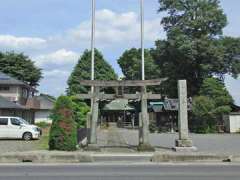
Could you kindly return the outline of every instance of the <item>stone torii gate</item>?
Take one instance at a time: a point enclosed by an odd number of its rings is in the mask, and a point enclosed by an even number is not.
[[[88,150],[98,150],[97,141],[97,127],[99,107],[99,101],[104,100],[113,100],[117,98],[132,100],[137,100],[141,101],[141,112],[139,118],[140,122],[139,133],[139,145],[138,149],[141,151],[153,151],[154,149],[149,142],[149,128],[148,130],[149,122],[149,117],[147,107],[147,99],[161,99],[161,94],[156,94],[148,93],[146,89],[147,86],[153,86],[160,85],[163,81],[167,80],[165,77],[164,79],[148,80],[138,80],[116,81],[110,81],[88,80],[80,80],[80,84],[84,86],[89,86],[93,87],[94,91],[87,94],[81,94],[77,95],[77,98],[82,99],[92,99],[92,110],[90,115],[89,113],[90,125],[90,132],[88,138]],[[100,92],[101,88],[105,88],[107,87],[115,87],[113,88],[120,87],[141,87],[141,92],[134,94],[124,94],[124,92],[121,94],[105,94]]]

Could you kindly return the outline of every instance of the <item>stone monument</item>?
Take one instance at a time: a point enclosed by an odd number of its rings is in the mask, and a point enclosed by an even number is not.
[[[178,83],[178,96],[179,100],[178,111],[178,123],[179,139],[176,140],[174,149],[177,151],[196,151],[197,149],[197,148],[193,146],[193,143],[189,136],[188,123],[188,109],[187,90],[187,84],[186,80],[179,80]]]

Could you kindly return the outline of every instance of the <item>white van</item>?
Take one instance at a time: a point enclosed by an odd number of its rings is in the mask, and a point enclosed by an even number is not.
[[[29,124],[28,122],[23,119],[19,117],[12,117],[0,116],[0,138],[3,139],[22,139],[28,141],[32,139],[40,139],[41,129],[34,125]]]

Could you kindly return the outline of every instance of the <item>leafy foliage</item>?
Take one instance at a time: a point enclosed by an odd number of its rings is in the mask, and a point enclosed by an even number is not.
[[[22,53],[19,54],[14,52],[9,52],[5,53],[0,53],[0,71],[2,71],[4,73],[11,75],[16,78],[20,80],[25,82],[31,86],[37,86],[39,82],[42,77],[41,69],[37,68],[28,56],[27,56]]]
[[[212,130],[216,129],[216,125],[220,122],[221,122],[223,114],[228,114],[231,110],[231,103],[233,103],[233,100],[222,82],[215,78],[208,78],[203,81],[203,84],[200,89],[200,95],[202,96],[195,97],[193,103],[193,113],[195,117],[196,123],[201,132],[208,132]]]
[[[74,119],[77,124],[77,128],[81,128],[86,127],[87,115],[87,114],[90,110],[90,108],[86,103],[74,98],[75,97],[72,97],[73,105],[73,111]]]
[[[213,101],[209,98],[205,96],[197,96],[199,97],[195,97],[193,102],[193,106],[194,122],[194,131],[197,133],[209,133],[210,131],[210,129],[214,129],[215,127],[216,122],[215,122],[213,113],[215,106]]]
[[[119,64],[122,70],[126,80],[140,80],[142,79],[141,74],[142,70],[141,61],[141,49],[131,48],[133,49],[126,50],[118,60],[118,64]],[[145,49],[145,73],[146,79],[152,79],[156,78],[159,74],[159,70],[160,71],[158,67],[155,63],[149,50]]]
[[[149,127],[149,132],[151,133],[155,133],[158,129],[157,125],[156,127],[156,122],[150,122]]]
[[[167,33],[167,39],[156,41],[156,48],[151,50],[152,55],[160,67],[162,77],[168,77],[169,79],[164,85],[165,93],[173,97],[177,95],[177,87],[176,89],[177,80],[182,79],[186,79],[188,82],[188,94],[191,96],[199,95],[199,91],[204,79],[215,76],[218,76],[219,79],[224,80],[224,75],[227,73],[236,78],[240,71],[240,62],[238,56],[240,53],[240,38],[222,37],[222,29],[227,25],[227,19],[221,8],[218,0],[204,0],[200,1],[192,0],[159,0],[160,6],[159,12],[166,12],[167,14],[161,22]]]
[[[77,140],[77,127],[76,123],[73,118],[73,103],[70,97],[64,96],[60,96],[57,100],[51,116],[52,121],[53,120],[50,132],[49,143],[49,149],[52,150],[72,151],[76,150]]]
[[[240,71],[240,38],[226,37],[224,37],[219,40],[219,42],[221,47],[223,47],[224,55],[223,62],[224,60],[224,71],[222,72],[228,73],[230,72],[234,78],[237,78]]]
[[[118,60],[118,64],[119,64],[122,70],[124,76],[124,80],[141,80],[142,78],[142,73],[141,54],[141,49],[132,48],[130,49],[125,51],[122,55]],[[158,66],[155,62],[151,55],[150,50],[145,49],[145,79],[154,79],[158,78],[160,74],[160,70]],[[135,93],[136,91],[140,91],[140,89],[136,87],[126,87],[124,91],[128,91],[128,93]],[[158,92],[159,94],[159,87],[154,86],[156,87],[149,87],[148,89],[154,92]]]
[[[228,104],[232,102],[232,99],[227,90],[222,82],[215,78],[208,78],[204,80],[203,85],[202,85],[200,90],[200,94],[214,99],[214,100],[218,105],[223,104]]]
[[[43,129],[44,129],[50,126],[50,124],[46,122],[42,121],[42,122],[35,123],[35,125]]]
[[[164,17],[161,22],[164,26],[164,29],[169,33],[174,31],[178,31],[183,34],[187,35],[190,37],[198,38],[204,36],[213,36],[217,35],[222,34],[222,30],[227,24],[227,18],[223,11],[220,7],[220,0],[159,0],[160,6],[159,12],[167,12],[168,16]]]
[[[79,60],[72,73],[68,80],[68,87],[67,91],[69,95],[74,95],[80,93],[87,93],[89,90],[89,88],[82,86],[79,82],[79,80],[90,80],[91,78],[91,51],[87,50],[85,50],[85,51]],[[114,71],[112,67],[107,63],[103,57],[103,56],[96,48],[95,53],[95,79],[98,80],[116,80],[117,76]]]

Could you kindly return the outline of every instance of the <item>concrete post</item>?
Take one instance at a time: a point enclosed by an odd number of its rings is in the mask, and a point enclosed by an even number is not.
[[[99,90],[96,86],[95,89],[93,101],[92,113],[91,128],[91,132],[90,143],[92,144],[96,144],[97,142],[97,124],[98,118],[99,104],[99,100],[97,98]]]
[[[142,126],[143,127],[139,127],[139,135],[141,136],[143,136],[139,138],[139,151],[154,151],[154,148],[150,145],[149,140],[149,118],[147,104],[147,98],[146,87],[142,87],[141,107],[140,121]]]
[[[91,121],[92,117],[91,116],[91,112],[90,112],[88,113],[87,114],[87,143],[89,144],[90,143],[90,139],[91,127]]]
[[[143,130],[142,126],[143,128],[142,123],[142,114],[140,111],[139,116],[139,145],[142,144],[143,144],[143,135],[142,128]]]
[[[192,141],[189,137],[188,122],[188,111],[187,92],[187,84],[186,80],[179,80],[178,83],[178,94],[179,100],[178,109],[179,107],[178,114],[178,124],[179,138],[180,139],[176,140],[176,144],[175,150],[178,151],[184,151],[188,150],[192,151],[196,151],[196,149],[193,145]]]
[[[98,117],[99,105],[99,101],[98,97],[99,93],[99,87],[95,87],[94,90],[94,97],[92,99],[93,105],[92,103],[91,120],[90,127],[91,125],[90,132],[90,141],[88,141],[88,145],[87,150],[98,151],[99,149],[99,147],[97,145],[97,127]]]

